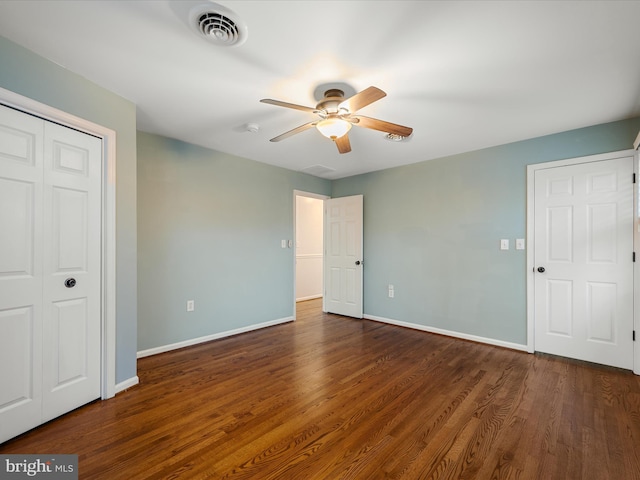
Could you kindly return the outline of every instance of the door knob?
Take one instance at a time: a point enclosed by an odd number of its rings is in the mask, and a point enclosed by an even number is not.
[[[545,272],[545,268],[543,267],[538,267],[537,270],[539,273],[543,273]]]
[[[67,288],[73,288],[76,284],[76,280],[73,278],[67,278],[64,283]]]
[[[358,260],[358,261],[355,262],[355,265],[361,265],[362,262]]]

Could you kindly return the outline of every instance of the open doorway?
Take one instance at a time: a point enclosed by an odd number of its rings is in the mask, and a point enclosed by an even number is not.
[[[319,298],[323,297],[323,266],[324,250],[323,246],[324,224],[323,218],[324,212],[324,199],[330,197],[307,192],[294,191],[294,240],[295,249],[294,253],[295,297],[293,301],[297,302]]]

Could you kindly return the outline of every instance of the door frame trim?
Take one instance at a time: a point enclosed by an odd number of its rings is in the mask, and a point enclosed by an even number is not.
[[[297,226],[297,206],[296,197],[300,196],[323,200],[331,198],[329,195],[320,194],[304,191],[294,189],[293,194],[293,319],[296,320],[297,310],[296,306],[297,304],[297,271],[296,267],[297,251],[297,240],[296,236]],[[322,282],[323,288],[323,298],[324,296],[324,245],[323,248],[323,278]],[[322,221],[324,222],[324,217]]]
[[[89,134],[102,140],[102,177],[101,184],[102,190],[101,207],[102,213],[101,238],[101,399],[114,397],[116,393],[116,135],[115,131],[0,87],[0,103],[6,106],[67,127]]]
[[[630,149],[620,151],[528,165],[527,172],[526,236],[527,240],[526,258],[527,338],[527,350],[530,354],[535,352],[535,330],[534,315],[535,311],[534,274],[534,208],[535,193],[534,184],[536,171],[546,169],[614,159],[624,157],[633,157],[633,172],[638,175],[638,159],[636,151]],[[634,328],[640,335],[640,309],[638,303],[640,296],[640,262],[636,262],[633,269],[633,289],[634,293],[633,306],[633,320]],[[640,224],[638,204],[638,182],[633,189],[633,195],[634,207],[633,212],[634,220],[633,245],[634,251],[640,252]],[[634,343],[633,373],[640,375],[640,339]]]

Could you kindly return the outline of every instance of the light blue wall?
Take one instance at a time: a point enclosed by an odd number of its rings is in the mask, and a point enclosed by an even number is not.
[[[526,344],[526,251],[515,251],[515,238],[526,238],[526,166],[530,164],[629,149],[640,128],[640,118],[567,132],[334,181],[332,197],[364,194],[364,312],[369,315],[519,344]],[[500,238],[511,239],[510,251],[499,251]],[[387,294],[387,284],[395,285],[395,297],[391,300]]]
[[[138,146],[138,347],[140,351],[293,316],[293,248],[281,249],[281,240],[293,239],[293,211],[294,189],[329,195],[330,181],[232,156],[160,136],[138,132]],[[195,300],[195,312],[186,312],[186,300]]]
[[[136,376],[136,319],[137,315],[136,246],[136,112],[134,104],[0,36],[0,87],[30,98],[116,131],[117,137],[116,219],[117,279],[116,333],[117,337],[116,383],[122,382]]]

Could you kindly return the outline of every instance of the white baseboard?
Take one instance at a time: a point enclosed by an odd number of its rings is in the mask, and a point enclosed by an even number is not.
[[[292,316],[262,323],[227,331],[187,340],[167,345],[144,350],[137,352],[137,358],[141,358],[166,352],[222,338],[231,336],[256,330],[289,322],[293,321],[296,319]]]
[[[518,344],[495,339],[477,336],[423,325],[400,321],[369,315],[364,315],[364,318],[370,320],[423,331],[471,341],[496,346],[527,352],[527,345]]]
[[[314,295],[303,297],[298,298],[297,297],[296,302],[300,302],[314,299],[321,298],[322,298],[323,295],[321,294],[317,294],[319,295]]]
[[[116,394],[136,385],[139,383],[139,378],[136,374],[136,376],[130,378],[126,380],[115,385],[115,392]]]

